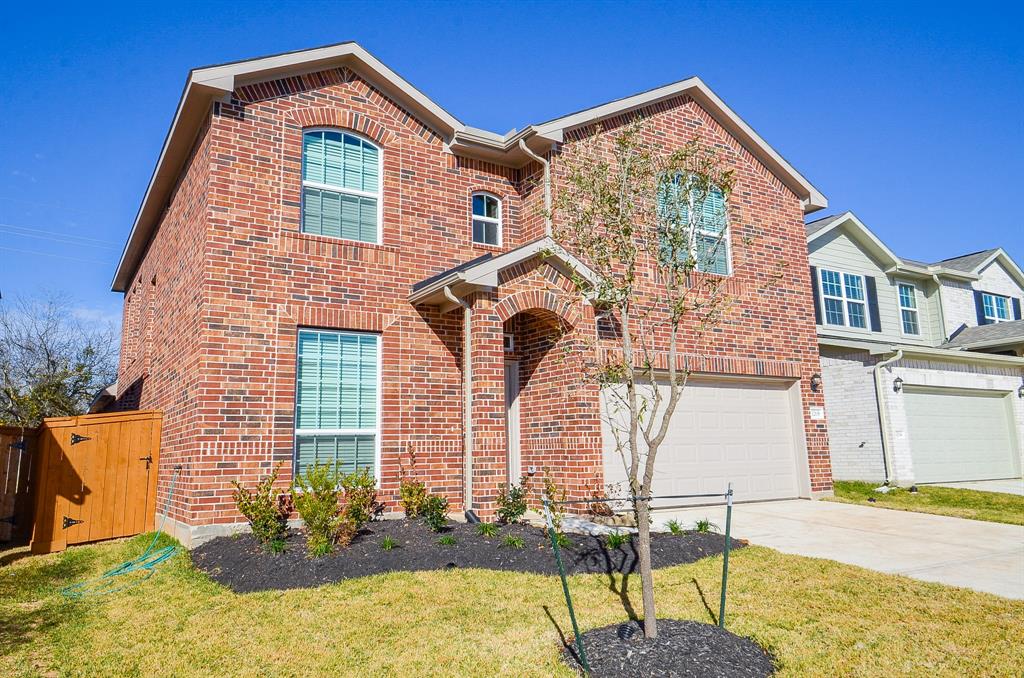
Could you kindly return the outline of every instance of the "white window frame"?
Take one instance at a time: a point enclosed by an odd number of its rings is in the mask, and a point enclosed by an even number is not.
[[[1002,322],[1008,322],[1013,320],[1013,311],[1011,299],[1007,296],[986,292],[982,292],[982,313],[986,321],[994,324]],[[997,313],[997,307],[996,300],[1001,299],[1004,301],[1007,318],[999,318],[998,315],[990,316],[985,308],[985,297],[992,299],[992,305],[993,313]]]
[[[314,236],[342,240],[353,243],[372,244],[381,245],[383,238],[383,195],[384,173],[384,148],[364,135],[347,128],[326,126],[302,128],[300,143],[300,173],[302,189],[306,187],[359,197],[375,198],[377,205],[377,220],[376,239],[372,241],[358,240],[336,236],[308,233],[302,230],[303,219],[305,211],[305,191],[300,189],[300,201],[299,232]],[[305,179],[305,169],[304,136],[308,133],[316,132],[335,132],[355,137],[372,146],[377,150],[379,171],[378,180],[378,190],[374,192],[335,186]]]
[[[503,201],[501,197],[491,192],[481,190],[472,192],[470,196],[469,206],[470,216],[470,229],[471,241],[474,245],[478,245],[486,247],[499,247],[503,246]],[[475,240],[473,230],[473,222],[478,220],[487,223],[495,224],[497,227],[497,243],[488,243]],[[497,204],[497,218],[477,215],[473,212],[473,204],[475,196],[482,196],[491,198],[495,200]]]
[[[856,331],[870,331],[871,323],[871,314],[865,275],[852,273],[833,268],[819,267],[817,283],[821,300],[822,325],[830,327],[843,327]],[[828,323],[827,310],[825,303],[826,299],[838,300],[842,302],[841,306],[843,319],[842,324]],[[850,324],[849,319],[848,305],[850,302],[863,304],[865,327],[858,327]],[[839,274],[841,296],[827,294],[824,285],[824,272]],[[847,296],[846,276],[859,278],[861,282],[860,288],[864,294],[864,299],[854,299]]]
[[[900,317],[899,318],[901,334],[908,336],[918,337],[922,335],[922,329],[921,316],[916,285],[905,282],[897,281],[896,285],[897,299]],[[906,330],[903,314],[906,310],[915,314],[915,320],[917,327],[917,332],[910,332]],[[910,288],[913,297],[914,307],[909,307],[903,305],[903,298],[900,292],[902,287],[906,287]]]
[[[503,333],[503,352],[508,353],[515,353],[515,345],[514,334],[510,333]]]
[[[723,204],[725,211],[725,225],[720,233],[704,228],[699,224],[694,227],[694,193],[693,189],[687,189],[687,208],[690,219],[687,225],[687,234],[688,254],[694,262],[694,270],[704,275],[712,275],[722,277],[728,277],[734,274],[731,255],[731,230],[725,197],[723,194]],[[714,238],[718,241],[718,246],[725,246],[726,271],[724,274],[701,270],[697,247],[698,234]],[[677,173],[676,178],[680,177]]]
[[[363,435],[374,435],[374,467],[373,471],[377,487],[381,488],[381,449],[383,368],[383,337],[380,333],[357,331],[327,329],[311,327],[299,327],[296,334],[295,355],[295,371],[293,389],[293,433],[292,466],[293,477],[298,475],[298,438],[302,436]],[[312,332],[323,334],[373,336],[377,340],[376,389],[377,400],[375,414],[375,428],[302,429],[297,426],[298,421],[297,412],[298,405],[299,367],[298,353],[299,345],[298,337],[301,332]]]

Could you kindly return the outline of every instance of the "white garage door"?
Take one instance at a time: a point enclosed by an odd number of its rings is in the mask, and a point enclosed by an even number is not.
[[[791,401],[787,383],[728,380],[702,380],[690,379],[672,421],[672,427],[657,456],[653,486],[654,495],[672,495],[723,492],[730,481],[733,485],[736,501],[745,501],[790,498],[799,496],[797,449]],[[604,436],[606,483],[622,483],[622,492],[626,492],[626,472],[620,455],[617,451],[611,425],[606,421]],[[606,411],[614,412],[614,406],[607,406]],[[620,415],[616,421],[626,421]],[[614,402],[606,396],[606,403]]]
[[[915,479],[919,482],[945,482],[1010,478],[1019,475],[1010,411],[1005,393],[946,389],[919,389],[907,386],[904,393]]]

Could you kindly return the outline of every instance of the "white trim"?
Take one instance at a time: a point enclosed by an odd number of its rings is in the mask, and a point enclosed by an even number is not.
[[[470,198],[470,230],[471,242],[475,245],[480,245],[494,247],[501,247],[503,244],[503,202],[502,198],[493,193],[483,190],[476,190],[471,193]],[[497,243],[492,243],[483,242],[475,240],[474,231],[474,221],[480,221],[497,225]],[[476,215],[474,211],[474,199],[477,195],[491,198],[496,201],[498,218],[489,217],[481,215]],[[485,211],[486,209],[486,199],[485,201]]]
[[[866,276],[862,274],[850,273],[834,268],[818,267],[818,281],[822,310],[822,327],[844,328],[855,331],[870,331],[871,320],[866,281]],[[842,301],[843,324],[828,323],[828,310],[825,303],[826,299],[838,300]],[[864,305],[864,327],[853,326],[849,322],[848,303],[858,303]],[[842,296],[827,294],[824,287],[823,272],[837,273],[840,279],[839,283]],[[863,294],[863,299],[852,299],[847,296],[846,283],[846,276],[859,278],[861,282],[861,290]]]
[[[378,332],[330,329],[306,326],[299,326],[296,332],[295,355],[295,370],[293,382],[293,427],[291,461],[291,469],[294,478],[298,472],[297,441],[298,436],[331,435],[374,435],[374,467],[373,472],[378,490],[382,485],[381,471],[382,457],[382,432],[383,414],[382,410],[383,374],[383,334]],[[343,429],[305,429],[297,427],[299,364],[299,334],[305,331],[323,334],[371,336],[376,338],[377,344],[376,368],[377,372],[376,405],[376,427],[372,429],[361,428]]]
[[[922,337],[922,316],[920,312],[920,305],[918,299],[918,293],[917,286],[911,283],[895,280],[896,286],[897,304],[899,315],[898,319],[900,332],[901,336],[914,337]],[[905,328],[903,316],[903,311],[911,311],[915,313],[917,329],[917,333],[907,332]],[[909,307],[904,306],[900,288],[904,286],[908,287],[912,290],[914,307]]]
[[[382,146],[363,134],[351,130],[345,127],[317,126],[302,129],[300,143],[300,174],[301,188],[308,187],[323,191],[375,199],[377,204],[376,239],[371,241],[361,240],[317,233],[312,235],[351,242],[374,244],[383,244],[383,214],[384,150]],[[306,134],[317,132],[335,132],[357,138],[376,149],[378,154],[378,189],[376,193],[362,190],[354,189],[317,182],[307,181],[304,177],[305,173],[304,169],[306,160],[304,138]],[[299,232],[306,233],[303,229],[305,205],[304,190],[300,190],[300,197]]]

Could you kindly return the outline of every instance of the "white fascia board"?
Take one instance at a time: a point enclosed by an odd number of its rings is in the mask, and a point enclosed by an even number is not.
[[[780,155],[698,77],[692,77],[687,79],[582,111],[534,126],[537,134],[547,138],[560,137],[565,131],[608,117],[625,113],[687,92],[706,110],[792,190],[802,199],[805,214],[827,207],[828,199]]]
[[[957,362],[984,364],[992,364],[1024,368],[1024,358],[963,350],[939,348],[929,348],[913,346],[895,345],[893,350],[902,349],[905,356],[916,356],[928,358],[951,360]]]
[[[859,220],[853,212],[847,211],[837,217],[826,227],[808,236],[808,245],[827,234],[848,224],[854,225],[853,235],[859,240],[873,250],[876,256],[883,260],[893,269],[904,267],[902,260],[893,252]]]
[[[1012,277],[1014,277],[1018,284],[1024,287],[1024,272],[1008,254],[1000,247],[985,260],[974,269],[974,273],[978,273],[993,262],[997,260],[1003,264]]]

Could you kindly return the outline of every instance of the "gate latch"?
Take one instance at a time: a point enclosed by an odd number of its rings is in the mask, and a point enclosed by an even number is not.
[[[63,528],[66,529],[74,525],[83,523],[85,521],[81,520],[73,519],[67,516],[63,516]]]
[[[152,454],[148,454],[148,455],[144,457],[141,457],[138,459],[146,462],[146,469],[148,470],[153,461]]]
[[[71,435],[71,445],[77,444],[81,442],[91,440],[90,437],[83,436],[73,432]]]

